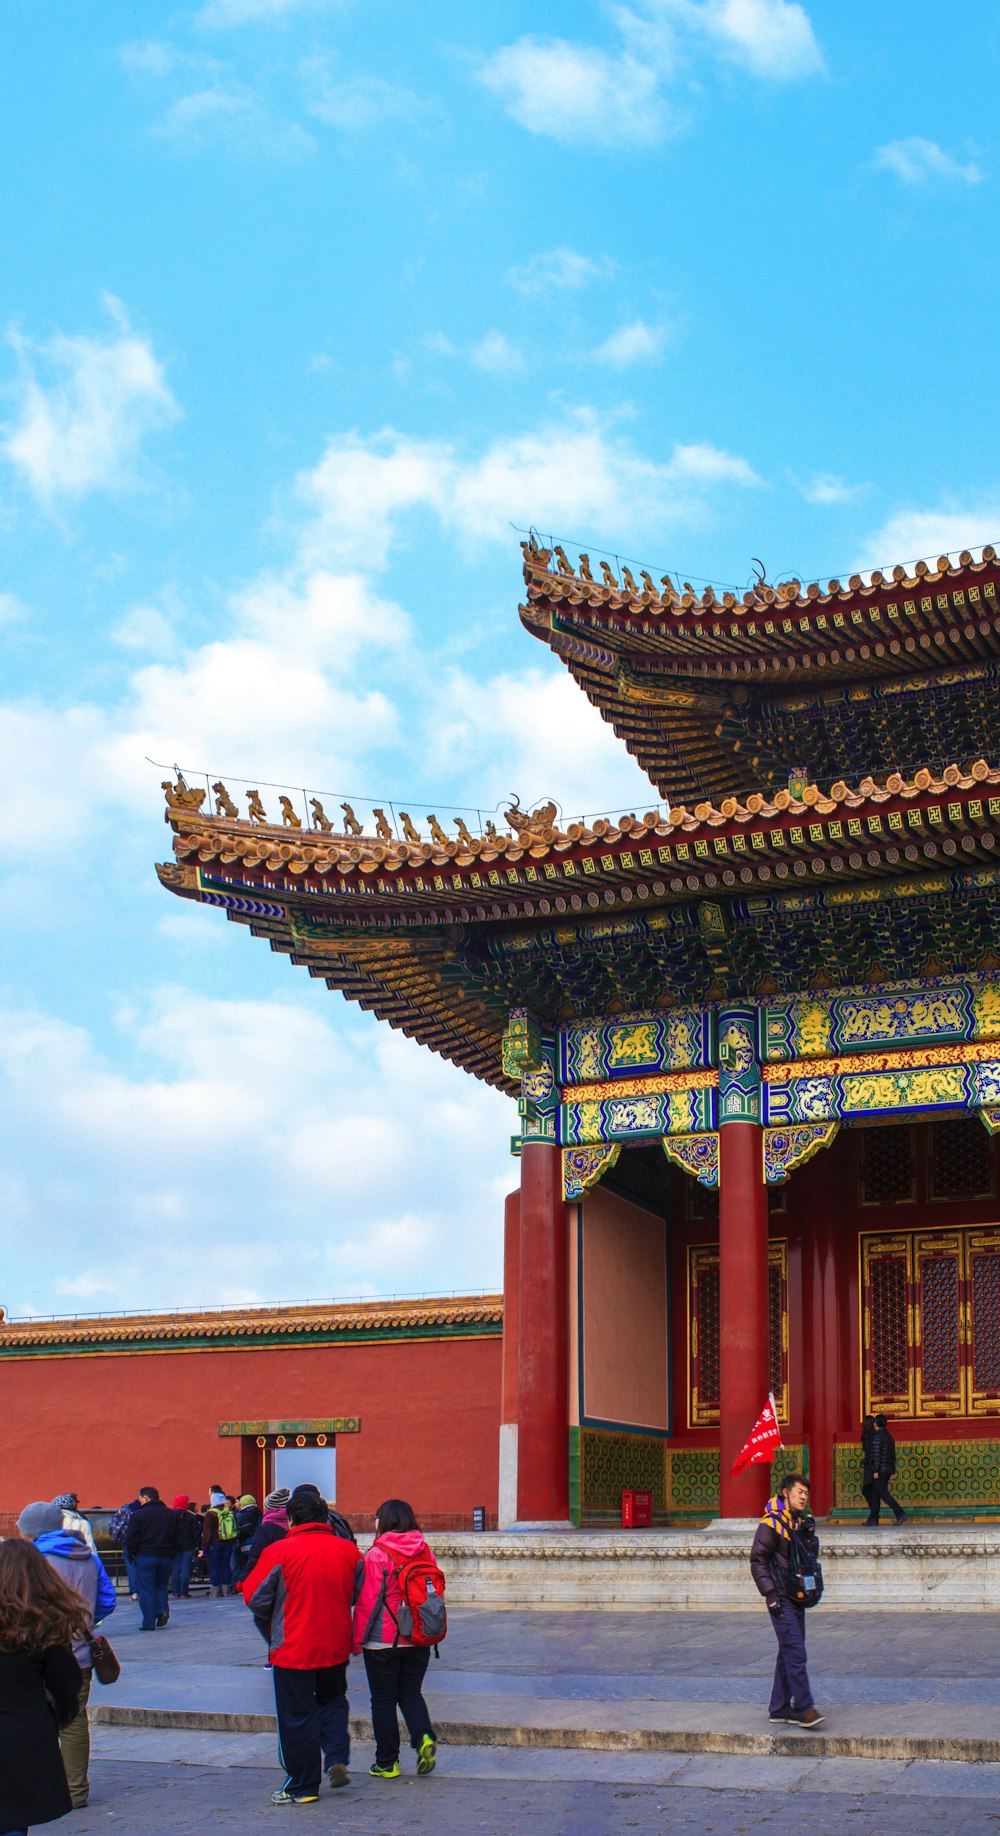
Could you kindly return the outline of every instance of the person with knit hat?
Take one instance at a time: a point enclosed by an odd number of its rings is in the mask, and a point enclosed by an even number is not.
[[[284,1538],[288,1530],[287,1506],[291,1495],[288,1487],[280,1487],[265,1496],[262,1518],[249,1544],[244,1566],[244,1573],[249,1573],[263,1551],[271,1544]]]
[[[62,1510],[62,1526],[65,1530],[82,1536],[93,1556],[98,1557],[98,1551],[93,1531],[88,1519],[79,1512],[79,1500],[76,1492],[68,1492],[56,1497],[52,1502]]]
[[[111,1614],[117,1603],[116,1591],[98,1555],[92,1555],[82,1535],[65,1529],[62,1504],[39,1501],[25,1506],[17,1522],[22,1537],[33,1544],[56,1574],[84,1600],[86,1629],[74,1640],[73,1653],[83,1675],[77,1714],[58,1731],[61,1751],[73,1808],[86,1807],[89,1795],[90,1738],[87,1706],[91,1689],[93,1660],[89,1641],[96,1624]]]
[[[189,1495],[181,1493],[174,1497],[172,1506],[176,1519],[176,1540],[171,1581],[171,1591],[175,1599],[191,1598],[191,1577],[195,1553],[200,1546],[202,1526],[200,1516],[192,1509]]]
[[[262,1520],[262,1514],[253,1495],[246,1493],[240,1496],[236,1513],[237,1537],[237,1545],[234,1564],[234,1581],[238,1582],[242,1575],[247,1571],[249,1550],[254,1536]]]

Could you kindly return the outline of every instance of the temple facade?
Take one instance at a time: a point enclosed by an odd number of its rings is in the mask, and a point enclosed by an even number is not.
[[[1000,566],[994,551],[826,585],[761,584],[740,598],[634,576],[526,543],[523,625],[557,654],[651,779],[657,801],[645,814],[565,823],[553,803],[472,830],[382,809],[333,821],[317,798],[268,812],[254,790],[244,820],[223,786],[165,785],[175,859],[158,870],[168,891],[217,908],[340,992],[518,1100],[520,1186],[506,1207],[500,1521],[611,1523],[625,1487],[651,1489],[657,1522],[756,1514],[769,1480],[760,1467],[730,1479],[730,1466],[769,1390],[776,1400],[789,1458],[808,1468],[818,1511],[863,1516],[857,1438],[864,1410],[890,1415],[899,1447],[898,1493],[913,1515],[1000,1516],[1000,1246],[995,1135],[1000,1126],[1000,783],[994,728],[1000,649]]]

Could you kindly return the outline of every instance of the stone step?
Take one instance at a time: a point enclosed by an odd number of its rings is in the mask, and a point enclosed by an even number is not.
[[[452,1698],[436,1693],[433,1700],[434,1724],[442,1745],[691,1754],[733,1754],[896,1761],[1000,1762],[1000,1747],[995,1708],[935,1705],[915,1711],[913,1705],[838,1704],[818,1730],[771,1727],[760,1714],[730,1703],[565,1701],[538,1697],[519,1700]],[[276,1716],[265,1712],[145,1706],[112,1702],[91,1702],[90,1719],[97,1727],[154,1728],[247,1735],[276,1733]],[[351,1717],[352,1738],[371,1740],[371,1721],[365,1714]],[[929,1725],[917,1732],[912,1725],[916,1718]]]

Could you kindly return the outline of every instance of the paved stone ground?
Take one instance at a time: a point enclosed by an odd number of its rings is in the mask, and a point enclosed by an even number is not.
[[[269,1831],[285,1817],[348,1829],[356,1836],[464,1836],[467,1831],[512,1836],[600,1836],[632,1830],[726,1836],[787,1831],[791,1819],[815,1836],[946,1836],[1000,1836],[1000,1765],[794,1756],[442,1746],[436,1775],[389,1785],[367,1779],[371,1744],[355,1742],[352,1785],[301,1811],[274,1809],[268,1799],[281,1778],[274,1735],[96,1727],[90,1805],[72,1817],[73,1836],[150,1836]],[[682,1700],[708,1717],[725,1705],[761,1721],[775,1649],[764,1611],[732,1614],[509,1612],[455,1610],[442,1660],[428,1673],[430,1705],[507,1698],[511,1720],[543,1699],[566,1713],[604,1703],[610,1712],[655,1715],[661,1702]],[[820,1611],[811,1623],[814,1683],[835,1727],[839,1704],[863,1704],[921,1732],[943,1713],[979,1712],[1000,1733],[1000,1625],[991,1614],[863,1614]],[[162,1705],[208,1707],[231,1702],[266,1711],[273,1705],[262,1645],[240,1600],[176,1603],[168,1629],[140,1636],[136,1607],[125,1603],[109,1625],[125,1671],[115,1691],[94,1690],[100,1702],[146,1697]],[[355,1666],[350,1681],[355,1712],[366,1707],[363,1673]]]
[[[290,1820],[298,1828],[343,1828],[358,1836],[464,1836],[469,1830],[501,1836],[599,1836],[639,1829],[645,1832],[697,1832],[701,1836],[749,1836],[757,1831],[786,1832],[793,1823],[815,1836],[971,1836],[986,1836],[1000,1827],[1000,1767],[927,1765],[896,1769],[869,1762],[824,1761],[799,1769],[793,1762],[720,1759],[671,1760],[671,1756],[448,1751],[433,1778],[382,1785],[363,1776],[370,1749],[355,1751],[355,1777],[348,1789],[323,1793],[316,1806],[277,1810],[267,1801],[281,1775],[248,1753],[242,1765],[200,1753],[196,1744],[212,1737],[190,1735],[184,1760],[120,1757],[122,1743],[174,1740],[177,1736],[108,1730],[94,1744],[91,1806],[72,1815],[73,1836],[121,1831],[123,1836],[200,1836],[208,1828],[222,1836],[252,1836]],[[264,1737],[241,1737],[244,1744]]]

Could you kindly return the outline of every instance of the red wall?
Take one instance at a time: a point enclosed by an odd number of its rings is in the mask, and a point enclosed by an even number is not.
[[[470,1526],[474,1505],[497,1511],[501,1370],[500,1337],[240,1350],[0,1360],[0,1393],[3,1405],[3,1457],[0,1461],[0,1524],[30,1501],[75,1489],[84,1506],[117,1506],[145,1483],[155,1484],[167,1499],[183,1489],[201,1504],[215,1480],[236,1494],[246,1487],[259,1495],[259,1452],[251,1442],[241,1471],[241,1440],[219,1438],[220,1421],[360,1416],[361,1432],[337,1436],[337,1504],[350,1517],[365,1517],[388,1495],[406,1497],[429,1526],[442,1516]]]

